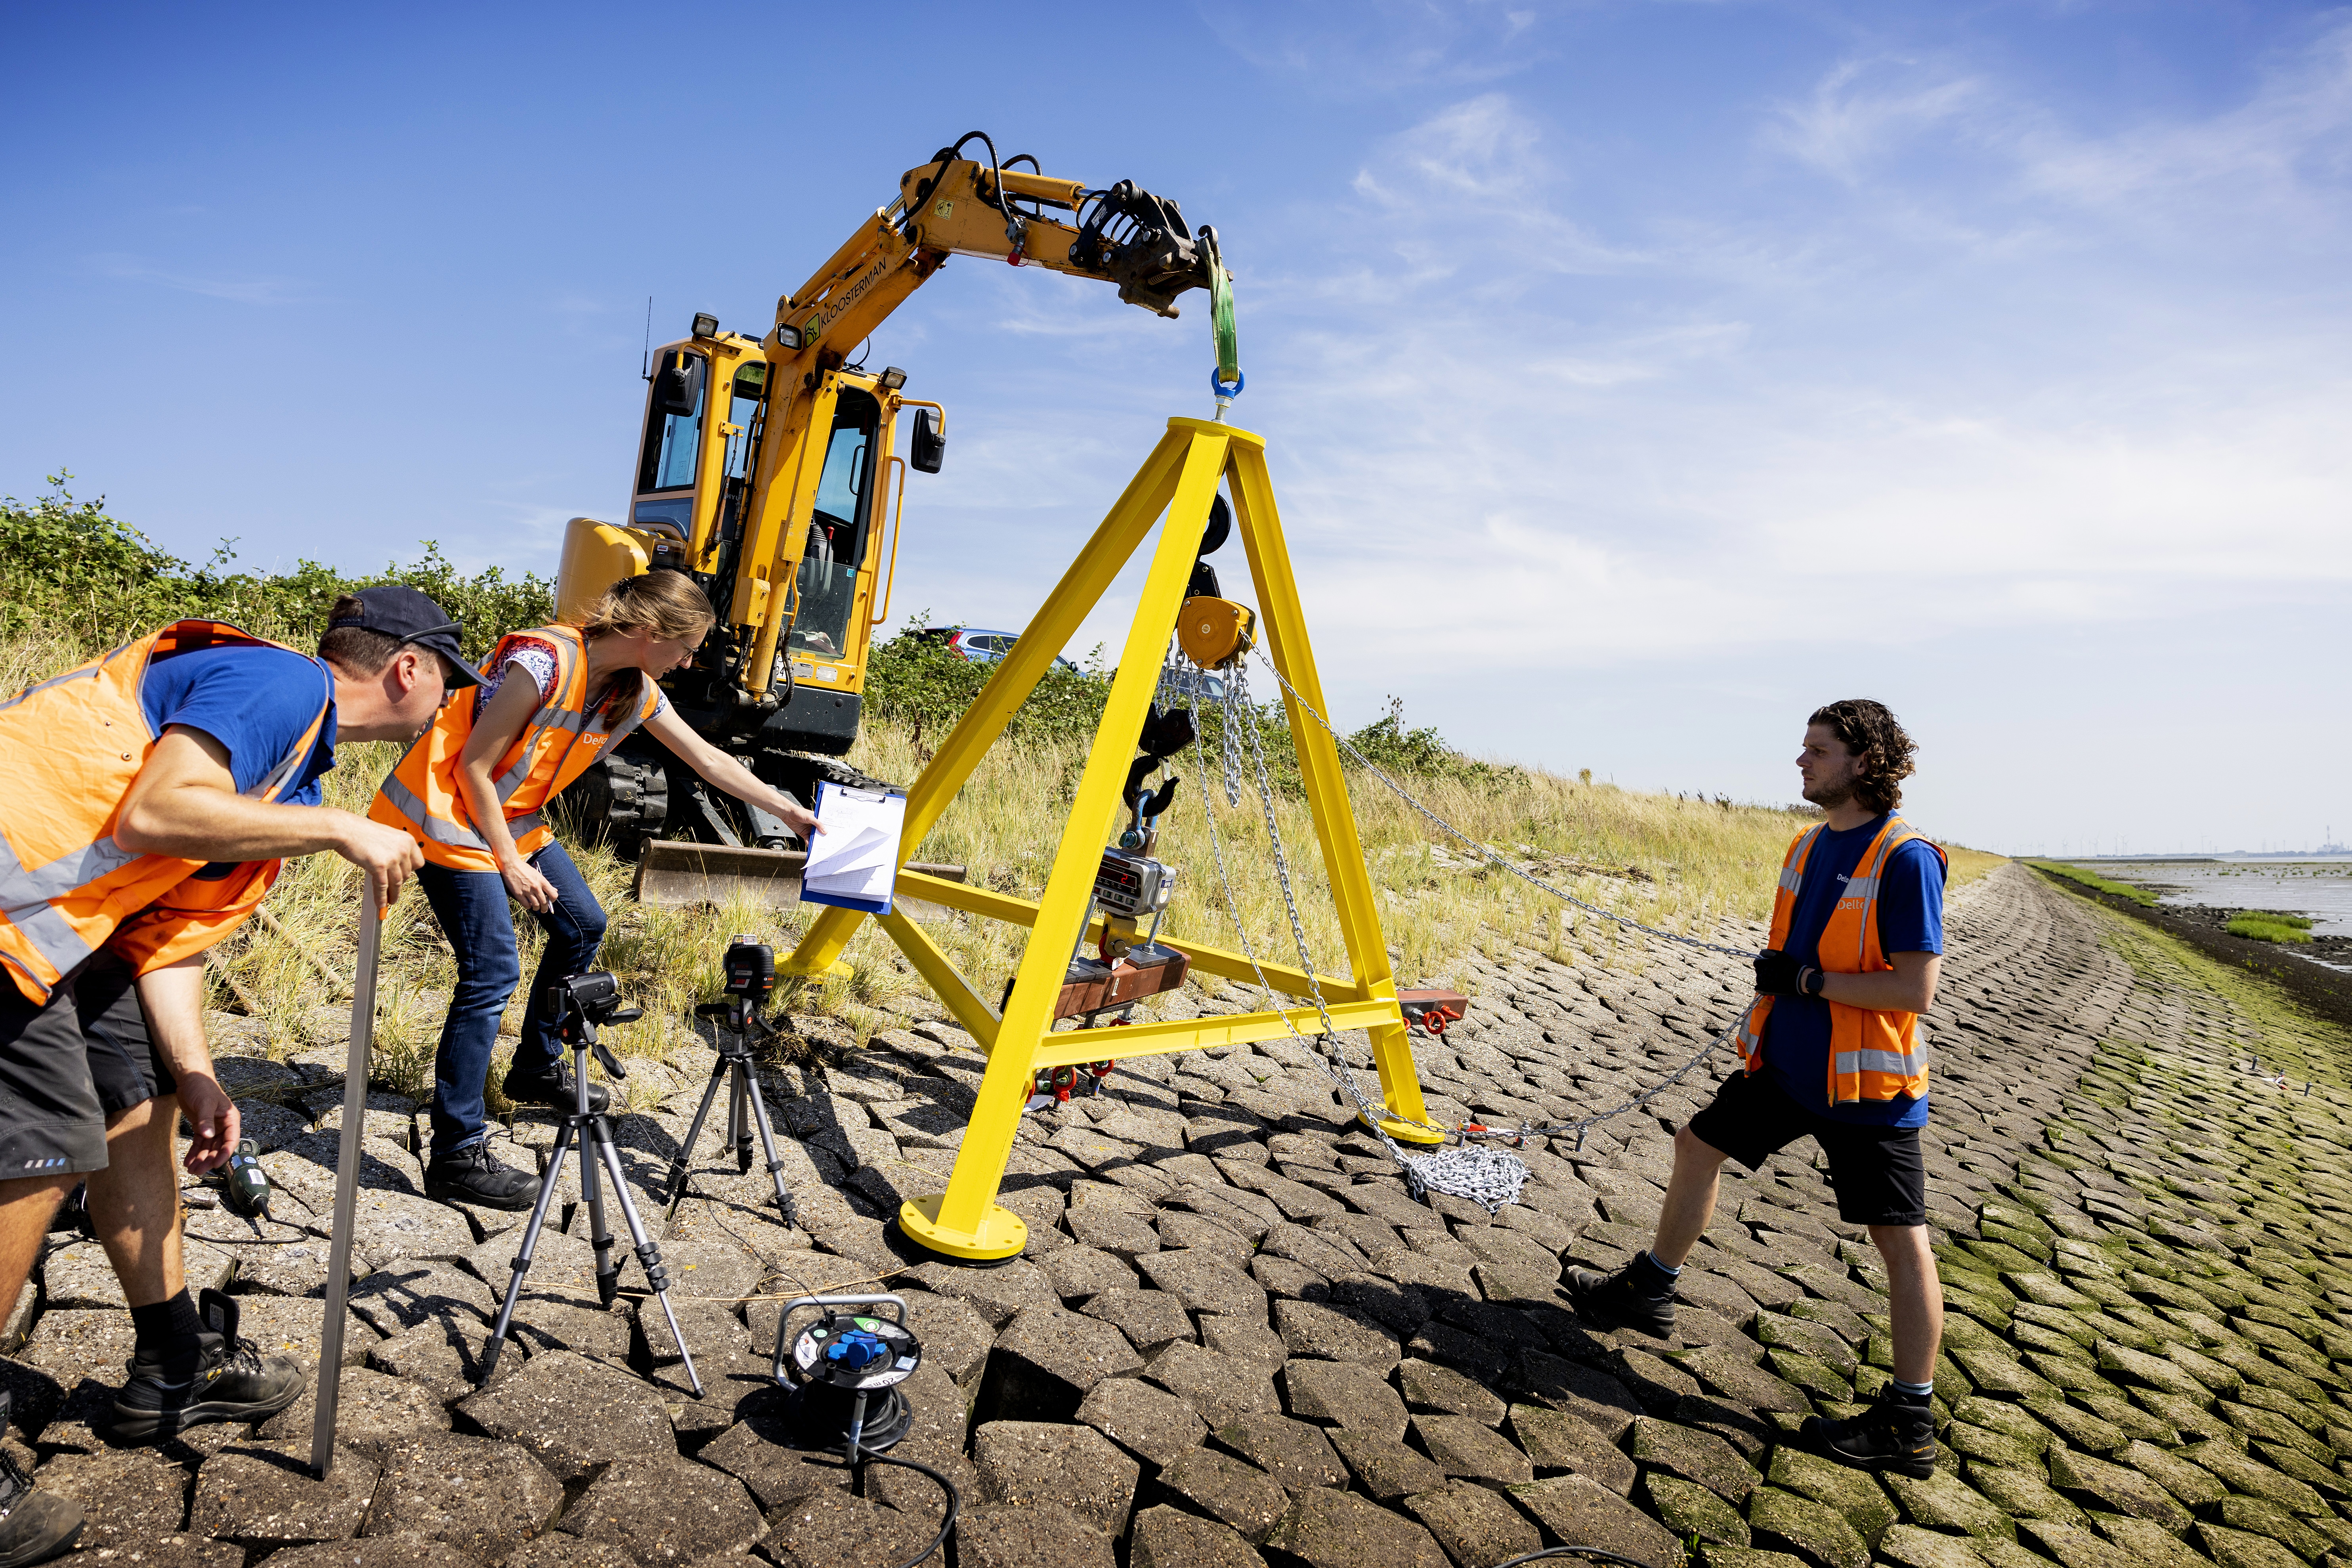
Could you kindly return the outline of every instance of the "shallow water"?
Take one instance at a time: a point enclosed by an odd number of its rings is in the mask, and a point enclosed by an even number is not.
[[[2352,936],[2352,857],[2329,857],[2298,860],[2216,858],[2203,861],[2106,860],[2076,861],[2113,879],[2146,887],[2157,891],[2161,904],[2212,908],[2270,910],[2310,915],[2317,933]]]

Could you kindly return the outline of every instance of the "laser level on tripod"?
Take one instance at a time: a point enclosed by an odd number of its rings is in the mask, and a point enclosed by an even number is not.
[[[761,1014],[776,984],[776,967],[772,947],[743,933],[733,938],[722,962],[726,993],[722,1000],[697,1005],[696,1015],[714,1021],[714,1044],[719,1053],[705,1093],[672,1166],[665,1235],[688,1191],[693,1150],[723,1083],[730,1087],[728,1139],[734,1147],[739,1173],[751,1169],[754,1131],[763,1152],[782,1223],[793,1224],[795,1212],[781,1173],[782,1168],[759,1087],[751,1043],[755,1035],[774,1032]]]
[[[668,1299],[666,1268],[634,1205],[607,1115],[589,1110],[588,1058],[592,1052],[614,1080],[627,1076],[618,1058],[598,1037],[599,1026],[641,1019],[643,1010],[621,1005],[618,979],[607,972],[566,976],[543,993],[543,1010],[554,1019],[558,1037],[573,1050],[576,1110],[563,1116],[532,1213],[511,1266],[511,1279],[482,1356],[482,1383],[487,1385],[501,1350],[566,1160],[576,1138],[580,1145],[582,1191],[589,1205],[599,1302],[609,1308],[617,1296],[619,1273],[599,1180],[599,1166],[610,1180],[636,1256],[665,1315],[697,1399],[705,1392]]]

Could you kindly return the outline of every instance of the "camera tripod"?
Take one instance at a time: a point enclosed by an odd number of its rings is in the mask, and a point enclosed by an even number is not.
[[[556,1016],[558,1036],[573,1050],[576,1108],[562,1120],[532,1213],[511,1266],[512,1278],[482,1356],[482,1380],[486,1384],[498,1361],[564,1165],[576,1136],[580,1144],[582,1189],[590,1208],[599,1301],[608,1309],[617,1296],[620,1267],[613,1258],[614,1245],[599,1181],[599,1166],[608,1175],[636,1256],[665,1315],[697,1398],[705,1392],[669,1301],[666,1268],[635,1209],[605,1112],[589,1110],[588,1057],[592,1051],[615,1079],[627,1076],[617,1058],[597,1039],[598,1025],[636,1020],[642,1010],[616,1007],[618,984],[609,973],[569,976],[545,992],[546,1005]]]
[[[774,1032],[760,1016],[761,996],[739,992],[731,987],[726,1000],[697,1005],[696,1014],[725,1024],[713,1031],[719,1055],[704,1094],[670,1172],[671,1188],[665,1226],[666,1236],[688,1190],[693,1150],[724,1082],[729,1090],[728,1139],[734,1148],[740,1173],[751,1170],[753,1129],[766,1158],[782,1224],[793,1224],[795,1211],[781,1174],[782,1167],[759,1088],[751,1044],[754,1032]]]

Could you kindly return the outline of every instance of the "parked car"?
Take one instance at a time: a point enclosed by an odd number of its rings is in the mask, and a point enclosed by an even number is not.
[[[1214,704],[1223,701],[1225,686],[1221,677],[1205,671],[1189,668],[1172,667],[1162,670],[1157,700],[1163,706],[1181,704],[1188,693],[1196,693],[1198,701],[1203,704]]]
[[[1008,653],[1018,637],[1019,633],[964,626],[924,627],[912,635],[921,639],[940,641],[957,657],[974,662],[992,662]],[[1078,666],[1069,658],[1057,656],[1055,661],[1059,668],[1071,673],[1082,673]]]

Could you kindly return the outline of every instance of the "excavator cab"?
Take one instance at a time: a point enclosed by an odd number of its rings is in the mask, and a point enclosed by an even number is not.
[[[663,346],[649,361],[645,418],[627,523],[575,517],[568,526],[557,587],[558,616],[576,619],[616,580],[652,569],[681,570],[710,597],[717,623],[693,664],[665,680],[679,716],[714,744],[746,760],[766,781],[809,800],[818,779],[865,780],[839,759],[856,737],[871,635],[887,616],[907,460],[897,454],[899,419],[913,407],[915,455],[933,472],[943,447],[941,410],[903,397],[904,372],[838,366],[820,370],[800,408],[824,429],[808,428],[797,482],[779,488],[778,518],[764,526],[745,512],[768,421],[771,363],[758,340],[723,331],[705,315],[691,338]],[[709,789],[655,742],[637,735],[580,784],[584,817],[602,821],[625,854],[662,836],[777,848],[790,839],[781,824]]]

